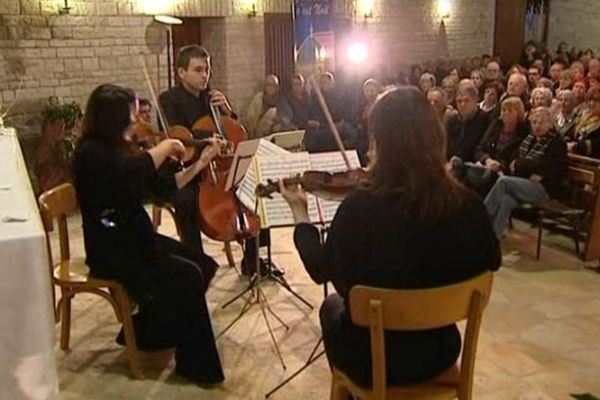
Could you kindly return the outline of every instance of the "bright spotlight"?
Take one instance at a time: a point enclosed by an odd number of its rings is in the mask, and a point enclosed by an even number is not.
[[[347,55],[350,62],[357,64],[364,62],[367,58],[368,52],[366,46],[362,43],[356,43],[351,45],[348,49]]]

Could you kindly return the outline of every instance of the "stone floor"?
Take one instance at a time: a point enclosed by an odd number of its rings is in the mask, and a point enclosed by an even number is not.
[[[514,400],[568,399],[571,393],[591,392],[600,395],[600,275],[586,269],[574,255],[572,243],[565,239],[548,235],[540,261],[534,261],[535,239],[533,230],[523,223],[518,223],[503,244],[504,265],[497,274],[491,301],[486,311],[480,336],[475,374],[475,399]],[[283,270],[292,288],[316,307],[311,311],[280,286],[268,281],[263,286],[270,307],[290,328],[285,330],[268,312],[266,314],[287,369],[279,359],[259,307],[255,306],[218,340],[218,344],[226,375],[224,385],[211,389],[202,389],[175,376],[171,351],[142,354],[142,363],[147,378],[142,381],[131,380],[124,350],[113,342],[119,327],[108,304],[94,296],[81,295],[74,302],[70,352],[56,351],[60,381],[61,399],[113,400],[142,399],[259,399],[303,364],[320,337],[317,310],[324,291],[312,282],[304,270],[293,245],[290,229],[280,229],[273,232],[273,258]],[[240,299],[224,310],[220,305],[245,288],[246,282],[234,269],[227,266],[221,243],[206,242],[205,247],[222,265],[208,294],[215,332],[220,332],[237,316],[244,303]],[[330,376],[325,358],[321,357],[294,380],[271,397],[275,399],[327,399],[329,392]],[[71,225],[76,254],[82,252],[79,220],[74,218]],[[165,214],[161,233],[174,234],[173,222]],[[235,246],[236,260],[241,258],[241,251]]]

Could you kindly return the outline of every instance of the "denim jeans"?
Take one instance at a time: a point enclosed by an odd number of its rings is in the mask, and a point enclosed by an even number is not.
[[[511,176],[501,176],[496,182],[486,197],[484,202],[488,212],[491,216],[493,220],[493,228],[498,240],[501,240],[509,220],[512,211],[520,205],[524,203],[544,201],[550,199],[542,184],[528,179]]]

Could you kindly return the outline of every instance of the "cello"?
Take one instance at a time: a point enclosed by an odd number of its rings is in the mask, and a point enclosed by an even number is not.
[[[237,198],[233,190],[225,190],[227,176],[232,166],[233,154],[238,143],[247,138],[245,128],[236,120],[227,116],[222,116],[218,108],[209,102],[211,114],[201,118],[194,123],[192,130],[212,131],[229,143],[229,150],[226,154],[218,156],[205,170],[204,177],[199,189],[199,197],[198,201],[200,230],[213,240],[224,241],[238,241],[252,237],[257,234],[260,229],[260,224],[255,214],[241,203]]]
[[[198,205],[200,230],[213,240],[228,242],[234,240],[239,241],[256,235],[260,229],[259,221],[253,213],[239,202],[233,190],[229,191],[225,190],[227,176],[233,160],[232,152],[240,141],[245,140],[247,136],[244,127],[235,119],[228,117],[222,117],[217,107],[209,103],[211,115],[203,117],[197,120],[192,127],[192,131],[208,132],[215,133],[228,142],[229,151],[211,161],[203,173],[204,177],[199,189]],[[158,112],[159,119],[164,129],[164,135],[168,138],[181,139],[185,146],[187,141],[192,154],[197,153],[194,148],[203,140],[194,140],[191,132],[184,127],[177,126],[169,127],[160,106],[146,67],[145,61],[141,59],[146,80],[152,99]],[[146,136],[153,137],[152,133],[146,132]],[[182,162],[190,156],[186,156]]]

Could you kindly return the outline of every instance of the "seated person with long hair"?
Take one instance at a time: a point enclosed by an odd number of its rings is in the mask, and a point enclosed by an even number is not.
[[[180,375],[199,383],[215,383],[223,381],[224,377],[212,330],[205,294],[217,267],[215,261],[199,251],[194,251],[171,239],[155,233],[151,222],[143,206],[144,199],[149,195],[167,195],[184,186],[218,154],[220,143],[214,139],[203,150],[198,161],[177,173],[171,158],[181,156],[184,151],[182,143],[173,139],[166,139],[147,151],[142,151],[131,140],[134,117],[134,93],[128,89],[108,84],[97,87],[89,98],[84,118],[81,138],[76,148],[73,162],[74,180],[81,211],[87,262],[94,277],[116,280],[122,283],[139,308],[139,312],[133,315],[136,336],[140,349],[175,347],[176,370]]]
[[[305,267],[313,280],[318,283],[332,281],[337,292],[327,297],[321,307],[320,318],[328,361],[362,386],[371,386],[369,330],[351,324],[348,297],[351,288],[358,284],[389,288],[423,288],[443,286],[469,279],[486,271],[498,269],[501,263],[499,246],[481,199],[453,178],[446,165],[444,132],[434,110],[428,103],[426,97],[415,88],[398,88],[384,93],[374,104],[368,123],[371,143],[369,177],[366,183],[348,195],[341,204],[333,221],[326,243],[322,245],[316,228],[309,223],[305,194],[298,186],[280,187],[290,206],[296,222],[294,241]],[[414,332],[387,332],[386,337],[388,383],[393,385],[419,382],[434,377],[454,365],[461,349],[460,334],[455,325],[438,329]]]

